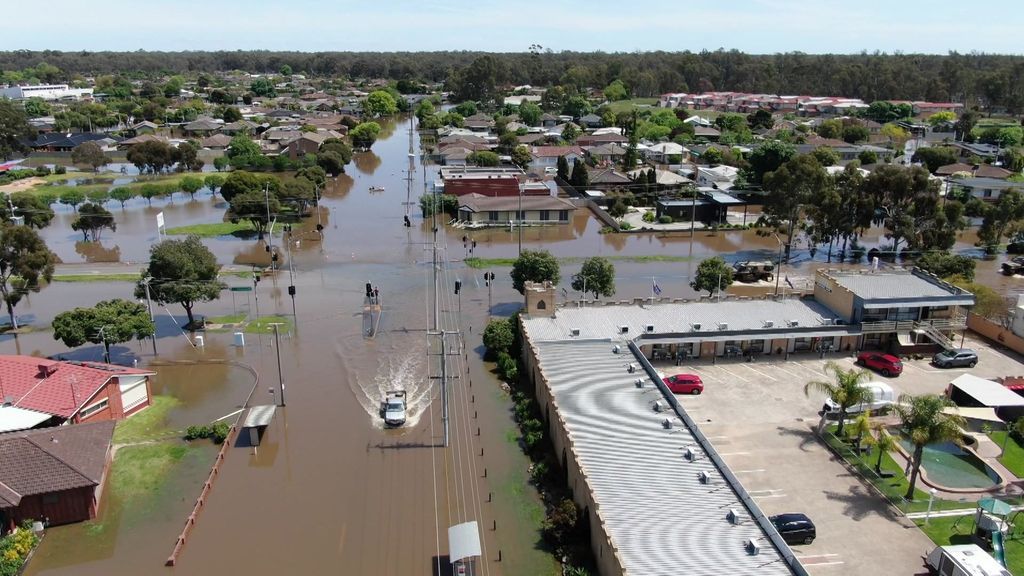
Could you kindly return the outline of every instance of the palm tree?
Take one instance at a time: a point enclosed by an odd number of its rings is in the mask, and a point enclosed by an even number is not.
[[[895,413],[900,417],[903,431],[915,445],[911,460],[912,468],[906,499],[912,500],[918,476],[924,448],[928,444],[951,441],[960,444],[962,435],[961,429],[965,424],[964,418],[957,414],[946,414],[943,409],[955,406],[953,402],[944,396],[929,394],[917,396],[910,396],[905,394],[900,396],[898,404],[894,408]]]
[[[862,444],[865,435],[869,436],[872,429],[872,423],[870,419],[870,411],[864,410],[861,414],[856,417],[851,425],[853,433],[856,435],[857,441],[856,447],[858,456],[860,456]]]
[[[897,443],[895,438],[887,432],[883,424],[876,424],[873,428],[877,436],[868,435],[865,440],[868,444],[874,446],[878,451],[874,469],[879,476],[882,476],[881,465],[884,455],[895,448]]]
[[[836,435],[841,437],[847,412],[850,407],[861,403],[870,401],[872,397],[870,390],[860,385],[871,376],[867,371],[855,368],[844,369],[833,361],[829,361],[825,366],[825,372],[834,374],[836,382],[818,381],[812,381],[807,383],[804,388],[805,394],[809,396],[811,391],[823,393],[839,406],[838,425]],[[819,431],[824,428],[825,414],[823,413],[821,422],[819,424]]]

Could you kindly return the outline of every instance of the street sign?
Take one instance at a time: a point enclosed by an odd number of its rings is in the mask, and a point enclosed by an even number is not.
[[[236,286],[234,287],[230,287],[230,291],[235,292],[250,292],[252,291],[252,287],[248,286]]]

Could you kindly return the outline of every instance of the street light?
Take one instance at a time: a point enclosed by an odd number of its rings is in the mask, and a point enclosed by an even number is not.
[[[778,296],[779,292],[780,285],[779,284],[782,272],[783,252],[784,244],[777,234],[773,234],[779,245],[778,265],[778,269],[776,271],[776,278],[775,295]]]

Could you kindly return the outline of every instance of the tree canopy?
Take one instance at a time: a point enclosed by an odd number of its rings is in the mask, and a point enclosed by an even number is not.
[[[510,273],[513,283],[513,288],[522,294],[525,294],[525,283],[529,281],[538,283],[548,281],[557,284],[560,279],[559,266],[554,256],[546,250],[523,250],[514,263]]]
[[[369,149],[375,142],[381,130],[380,124],[373,122],[364,122],[352,129],[349,134],[354,146],[363,149]]]
[[[591,293],[597,298],[602,296],[609,297],[615,295],[615,267],[608,259],[601,257],[592,257],[585,260],[579,273],[573,275],[571,285],[572,289],[580,292]]]
[[[690,287],[697,292],[707,291],[709,296],[714,294],[717,291],[725,291],[733,282],[733,268],[726,263],[723,258],[716,256],[716,257],[705,259],[699,264],[693,279],[690,283]]]
[[[0,292],[6,304],[12,327],[18,328],[17,318],[14,313],[14,308],[22,298],[30,292],[38,292],[43,284],[51,280],[57,259],[36,231],[29,227],[7,223],[2,223],[0,227]]]
[[[73,163],[89,165],[95,171],[101,166],[108,164],[111,160],[102,150],[96,142],[89,141],[81,144],[72,149],[71,158]]]
[[[109,229],[115,232],[117,227],[112,213],[107,210],[101,205],[89,202],[81,206],[78,211],[78,215],[71,225],[72,229],[83,233],[83,241],[99,241],[103,229]]]
[[[227,285],[218,279],[220,267],[214,255],[201,241],[198,236],[191,235],[183,240],[166,240],[151,247],[149,264],[142,272],[143,277],[136,286],[135,293],[136,298],[146,298],[145,281],[149,277],[150,293],[152,300],[160,304],[180,303],[186,311],[189,326],[194,328],[193,307],[196,303],[211,301],[218,298],[222,289],[226,289]]]
[[[29,150],[25,142],[35,136],[35,130],[31,128],[24,110],[12,101],[5,99],[0,99],[0,159],[8,160],[15,154],[27,153]]]
[[[147,337],[155,334],[155,323],[151,320],[146,305],[137,302],[121,299],[113,299],[99,302],[92,308],[77,308],[57,314],[52,323],[54,339],[61,341],[70,348],[78,347],[87,342],[104,345],[104,361],[110,362],[110,345]]]

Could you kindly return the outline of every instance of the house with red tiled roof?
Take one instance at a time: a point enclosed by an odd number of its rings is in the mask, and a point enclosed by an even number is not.
[[[107,469],[112,457],[111,443],[115,422],[109,421],[0,434],[0,535],[25,521],[40,521],[49,526],[93,519],[96,515]]]
[[[151,402],[150,379],[154,372],[108,364],[89,362],[58,361],[30,356],[0,355],[0,432],[51,425],[122,419],[146,408]]]

